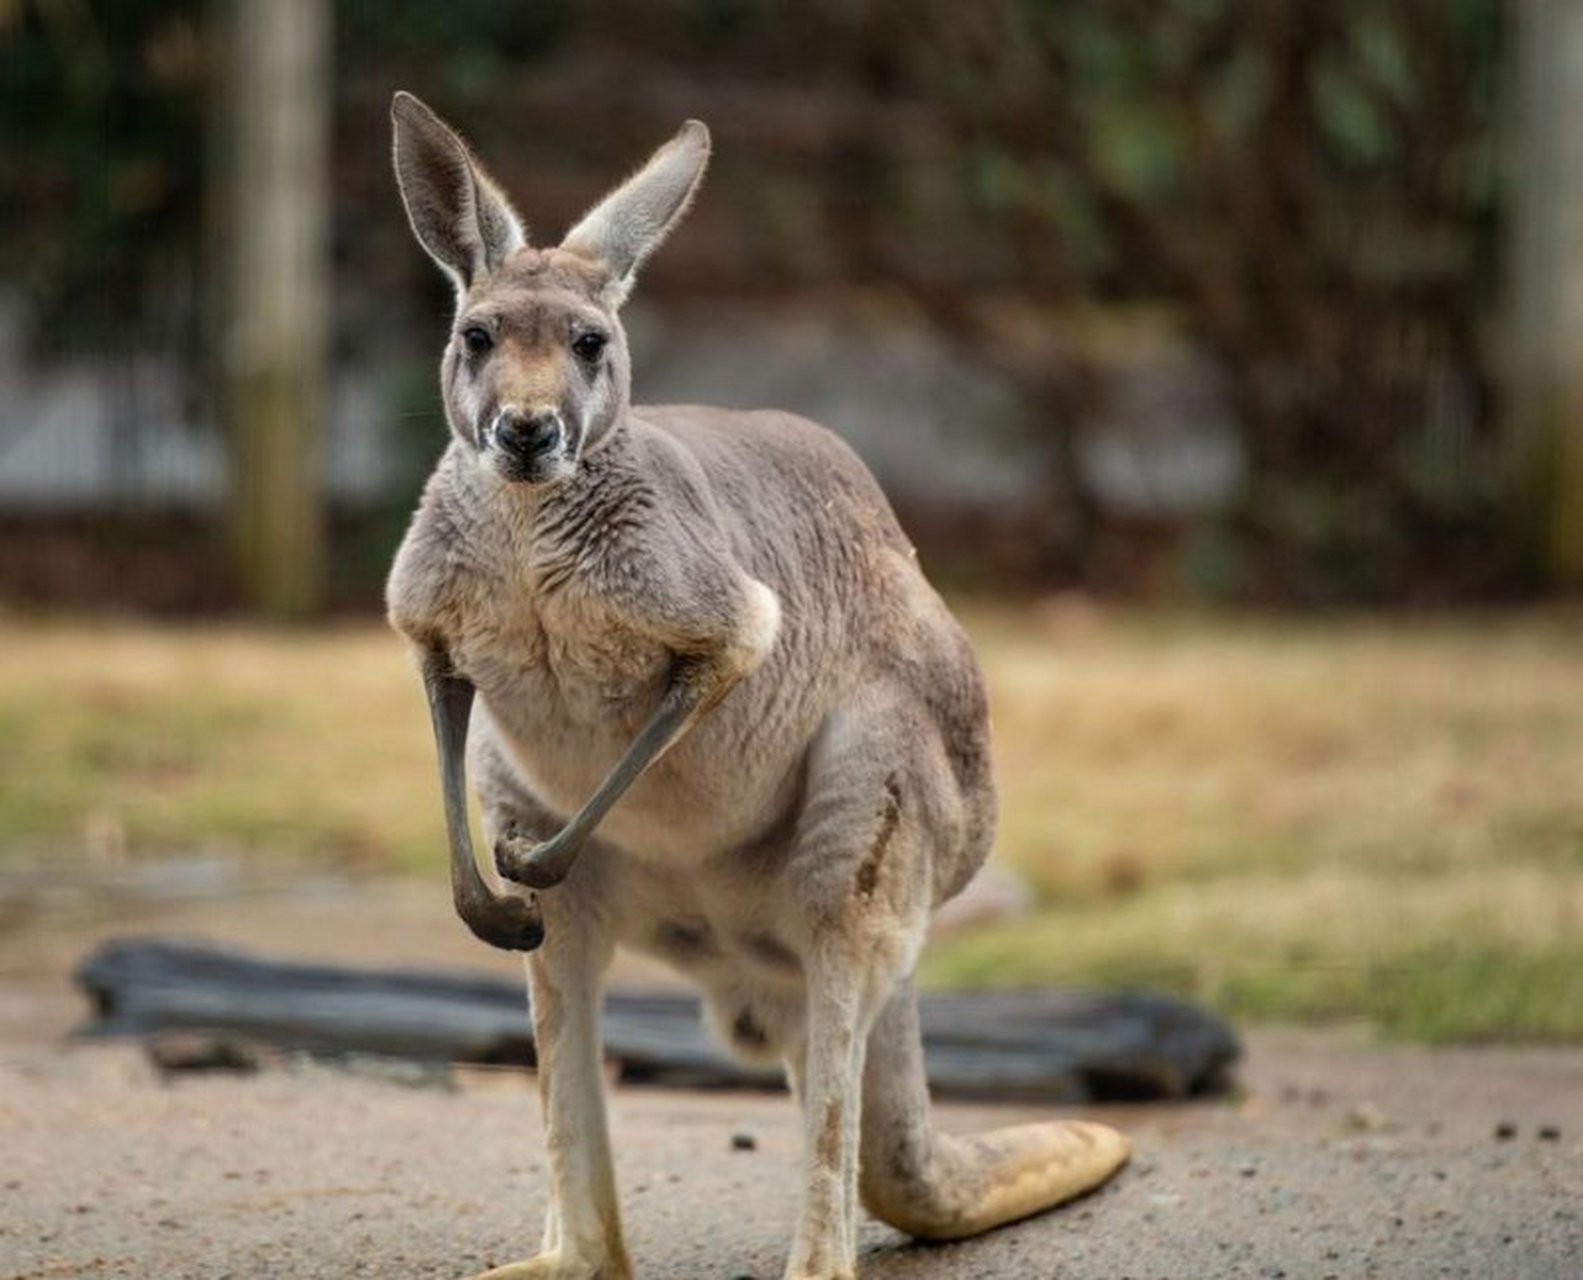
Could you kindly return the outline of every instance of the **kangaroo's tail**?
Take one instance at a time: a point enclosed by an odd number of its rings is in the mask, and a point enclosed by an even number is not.
[[[1076,1120],[1018,1125],[963,1139],[934,1132],[929,1123],[929,1104],[915,992],[909,981],[897,991],[876,1022],[867,1051],[861,1115],[860,1191],[865,1207],[879,1219],[916,1238],[938,1240],[964,1238],[1048,1209],[1101,1185],[1125,1163],[1131,1151],[1126,1137],[1108,1126]]]

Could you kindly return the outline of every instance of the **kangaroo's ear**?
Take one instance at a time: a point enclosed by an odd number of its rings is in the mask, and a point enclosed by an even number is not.
[[[587,213],[562,241],[565,249],[603,261],[612,272],[616,304],[625,298],[638,266],[662,241],[684,213],[701,182],[710,155],[710,134],[705,124],[691,119],[636,173]]]
[[[417,98],[405,92],[397,92],[392,103],[395,172],[412,229],[420,244],[463,290],[494,269],[525,243],[524,228],[503,193],[458,135]]]

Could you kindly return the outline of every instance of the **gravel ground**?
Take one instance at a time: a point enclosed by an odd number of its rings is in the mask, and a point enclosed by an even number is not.
[[[472,1070],[419,1086],[370,1071],[352,1073],[285,1061],[255,1076],[195,1076],[164,1083],[137,1046],[65,1046],[60,1038],[82,1011],[65,982],[68,963],[104,933],[135,926],[351,960],[478,958],[453,933],[425,890],[359,891],[353,916],[336,896],[159,905],[25,920],[0,929],[0,1277],[412,1277],[450,1280],[532,1251],[546,1176],[531,1078],[519,1072]],[[1207,1280],[1212,1277],[1583,1278],[1583,1050],[1381,1048],[1354,1031],[1254,1032],[1237,1101],[1091,1110],[1134,1135],[1135,1163],[1105,1190],[1066,1209],[958,1246],[918,1248],[873,1222],[862,1229],[864,1277],[1032,1280]],[[656,1280],[776,1278],[793,1225],[796,1131],[786,1098],[627,1089],[614,1092],[614,1125],[629,1241],[640,1276]],[[963,1132],[1041,1115],[1025,1107],[941,1107],[942,1125]]]

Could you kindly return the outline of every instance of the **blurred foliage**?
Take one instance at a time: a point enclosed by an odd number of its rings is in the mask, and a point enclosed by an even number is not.
[[[392,332],[391,290],[409,292],[408,324],[445,314],[444,287],[409,248],[387,175],[386,103],[397,84],[416,88],[464,125],[549,234],[685,114],[709,119],[719,138],[710,198],[693,216],[705,225],[656,259],[645,285],[650,297],[884,291],[1027,386],[1063,446],[1103,407],[1098,360],[1081,339],[1081,318],[1099,307],[1162,303],[1218,368],[1249,457],[1249,483],[1237,506],[1174,531],[1181,580],[1216,595],[1333,600],[1488,594],[1513,582],[1514,538],[1500,523],[1487,315],[1496,291],[1503,8],[1496,0],[1016,0],[769,4],[769,0],[450,1],[342,0],[336,7],[336,252],[340,351]],[[31,297],[41,350],[112,341],[192,289],[200,259],[208,9],[196,0],[0,0],[0,72],[10,104],[0,119],[0,263]],[[1043,564],[1052,580],[1102,578],[1117,517],[1099,509],[1078,479],[1075,447],[1054,450]],[[179,313],[193,342],[202,324],[192,305]],[[434,334],[403,331],[408,350],[425,349]]]
[[[192,300],[196,290],[202,204],[203,87],[208,61],[200,4],[193,0],[119,0],[109,5],[74,0],[0,0],[0,80],[6,103],[0,114],[0,273],[20,288],[30,307],[31,335],[42,355],[124,346],[151,319]]]
[[[1322,598],[1395,597],[1421,583],[1457,590],[1505,579],[1511,568],[1499,529],[1495,428],[1484,318],[1494,295],[1501,9],[1489,0],[1409,0],[1395,5],[1277,0],[955,6],[940,0],[922,23],[911,5],[902,9],[930,36],[894,46],[920,81],[934,88],[979,166],[975,194],[985,220],[1016,244],[1017,286],[1075,304],[1097,297],[1167,298],[1219,365],[1250,456],[1250,486],[1223,530],[1241,552],[1216,563],[1242,565],[1240,589]]]

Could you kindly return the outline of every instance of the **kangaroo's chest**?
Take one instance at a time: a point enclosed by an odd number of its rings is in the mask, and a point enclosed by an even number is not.
[[[545,598],[522,584],[498,576],[484,576],[468,590],[456,614],[451,646],[453,663],[476,685],[497,723],[516,737],[546,742],[562,749],[580,740],[627,736],[648,715],[661,689],[672,658],[664,647],[630,627],[614,610],[589,593],[566,591]]]
[[[568,816],[588,800],[659,704],[671,668],[672,654],[662,645],[628,625],[618,612],[593,595],[565,589],[546,598],[505,581],[484,579],[467,587],[453,615],[449,644],[454,664],[477,688],[486,720],[523,786],[551,810]],[[687,784],[685,755],[664,761],[633,786],[600,828],[603,835],[636,844],[651,844],[657,823],[682,842],[699,843],[694,824],[706,810]]]
[[[674,657],[663,645],[628,626],[616,612],[596,599],[561,598],[547,601],[489,593],[456,613],[450,644],[455,665],[478,689],[489,730],[498,741],[522,785],[553,812],[569,816],[588,800],[653,713],[664,692]],[[688,864],[749,839],[785,802],[781,794],[793,781],[765,763],[737,731],[722,739],[719,713],[700,725],[631,786],[600,825],[600,837],[643,856]]]

